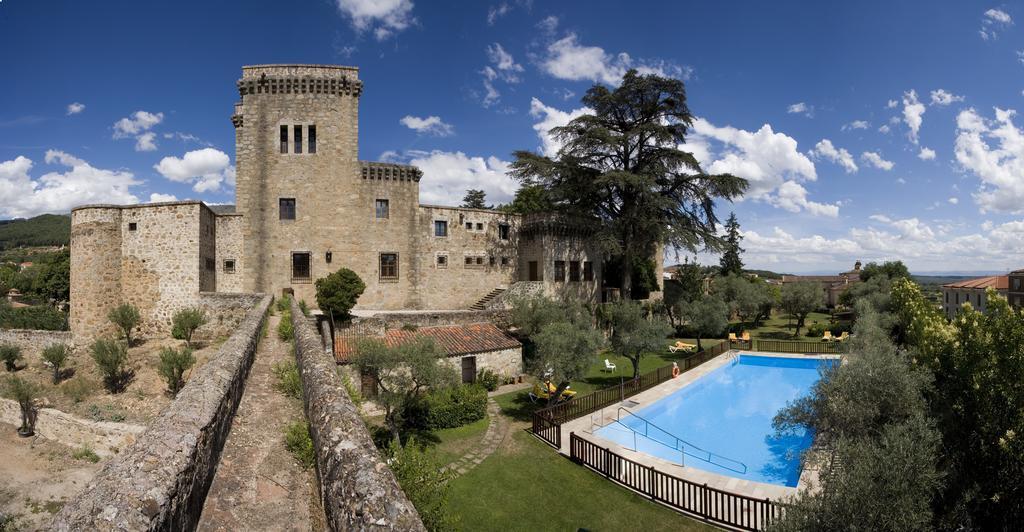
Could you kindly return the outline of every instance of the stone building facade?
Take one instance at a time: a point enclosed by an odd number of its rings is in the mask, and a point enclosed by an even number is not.
[[[423,205],[419,200],[420,169],[406,165],[361,161],[358,157],[358,102],[363,90],[357,68],[315,65],[264,65],[243,67],[232,121],[236,134],[236,206],[211,206],[192,201],[124,206],[96,205],[76,208],[72,214],[72,252],[71,329],[88,337],[110,331],[107,310],[125,301],[141,308],[145,334],[167,331],[172,313],[183,306],[196,306],[201,292],[293,294],[311,303],[315,300],[315,280],[343,267],[354,270],[367,285],[356,309],[373,310],[426,309],[468,309],[519,282],[543,283],[545,293],[596,301],[602,299],[602,254],[584,234],[539,218],[534,219],[492,210]]]
[[[987,288],[993,288],[999,294],[1008,297],[1010,283],[1008,275],[1002,275],[963,280],[945,284],[941,286],[943,311],[948,319],[953,319],[964,303],[970,303],[974,309],[984,313],[987,307]]]

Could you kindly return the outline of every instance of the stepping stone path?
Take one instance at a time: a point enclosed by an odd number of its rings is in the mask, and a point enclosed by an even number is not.
[[[456,477],[466,474],[494,452],[508,434],[509,428],[509,421],[500,414],[500,408],[493,398],[487,397],[487,413],[489,420],[488,426],[480,445],[445,467],[446,470],[454,471]]]

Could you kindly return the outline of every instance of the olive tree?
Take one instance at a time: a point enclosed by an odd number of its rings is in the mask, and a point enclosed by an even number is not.
[[[136,307],[128,303],[124,303],[108,311],[108,319],[120,329],[127,345],[130,347],[132,343],[132,331],[141,323],[141,315]]]
[[[641,305],[631,301],[621,300],[610,305],[610,323],[612,330],[610,337],[610,347],[615,354],[627,358],[632,363],[634,379],[640,376],[640,362],[643,356],[648,353],[665,349],[665,340],[673,329],[667,322],[655,316],[649,317]]]
[[[33,436],[38,410],[35,402],[40,393],[40,389],[37,385],[30,381],[17,376],[10,376],[7,380],[5,388],[6,395],[10,398],[18,402],[21,415],[21,426],[17,429],[18,434],[24,437]]]
[[[185,340],[187,348],[191,349],[192,345],[192,339],[197,329],[208,322],[207,316],[203,310],[196,307],[179,309],[172,317],[172,337],[181,340]]]
[[[42,355],[43,360],[50,365],[53,371],[52,379],[54,384],[58,384],[61,377],[61,370],[66,364],[71,352],[71,347],[63,343],[57,343],[48,346],[43,350]]]
[[[703,350],[701,342],[702,337],[711,337],[721,335],[728,327],[729,308],[720,298],[710,295],[706,295],[698,299],[690,302],[682,301],[676,305],[676,314],[680,316],[680,320],[692,331],[696,338],[698,351]]]
[[[783,285],[781,292],[781,308],[797,319],[794,333],[794,337],[798,336],[808,314],[821,307],[824,302],[824,294],[819,283],[808,281],[802,281]]]

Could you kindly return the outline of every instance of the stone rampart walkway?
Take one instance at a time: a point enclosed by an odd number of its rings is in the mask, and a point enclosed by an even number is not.
[[[471,470],[492,454],[507,436],[509,429],[509,422],[501,413],[500,408],[491,396],[487,398],[487,413],[489,420],[488,426],[484,436],[479,445],[464,455],[459,459],[447,465],[446,469],[455,472],[456,476],[460,476]]]
[[[304,470],[284,447],[283,436],[286,425],[303,417],[301,404],[274,389],[276,378],[271,370],[274,364],[292,359],[291,346],[277,338],[276,331],[280,315],[269,317],[269,335],[261,341],[213,482],[207,497],[198,527],[200,531],[273,530],[323,530],[324,518],[317,502],[315,480],[312,470]]]

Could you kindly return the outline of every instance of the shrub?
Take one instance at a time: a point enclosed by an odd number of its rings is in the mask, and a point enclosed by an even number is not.
[[[290,296],[285,295],[275,300],[275,306],[277,310],[281,312],[287,312],[290,308]]]
[[[71,353],[71,348],[67,344],[61,343],[57,343],[49,346],[44,349],[42,353],[42,357],[44,361],[50,364],[53,370],[53,384],[59,383],[61,376],[61,370],[65,365]]]
[[[308,423],[304,420],[298,420],[286,426],[284,437],[286,449],[290,452],[303,467],[304,469],[308,469],[314,465],[315,461],[315,453],[309,430]]]
[[[56,330],[68,330],[67,314],[50,306],[42,305],[16,308],[12,308],[4,301],[0,306],[0,328],[15,329]]]
[[[416,444],[414,439],[410,439],[403,448],[392,440],[386,451],[387,461],[402,489],[416,508],[427,530],[455,530],[457,523],[455,517],[450,513],[448,505],[449,489],[448,483],[454,478],[454,474],[437,463]]]
[[[172,320],[172,337],[181,340],[185,340],[188,348],[192,348],[192,338],[196,330],[209,321],[205,313],[202,309],[192,307],[181,309],[174,314]]]
[[[496,391],[500,384],[500,378],[498,374],[489,369],[481,369],[477,376],[477,382],[485,388],[489,392]]]
[[[107,338],[98,338],[91,346],[92,357],[104,379],[104,386],[112,393],[122,392],[131,374],[127,370],[128,355],[127,346],[116,340]]]
[[[823,335],[826,329],[825,325],[817,322],[815,322],[808,326],[806,336],[813,338],[821,338]]]
[[[4,363],[5,367],[8,372],[14,372],[17,368],[16,363],[22,359],[21,348],[12,344],[0,344],[0,358]]]
[[[79,460],[84,460],[92,463],[96,463],[100,461],[100,457],[87,445],[83,445],[82,447],[76,450],[72,454],[72,458]]]
[[[160,353],[160,360],[158,368],[158,372],[168,384],[168,390],[174,397],[184,384],[184,373],[194,365],[196,360],[191,350],[187,347],[180,349],[176,349],[169,347],[164,347]]]
[[[75,403],[80,403],[95,392],[95,383],[83,377],[79,377],[66,382],[62,387],[63,393]]]
[[[294,360],[275,363],[271,369],[277,380],[273,387],[286,396],[301,400],[302,397],[302,387],[301,378]]]
[[[30,436],[34,434],[37,412],[35,401],[40,392],[39,387],[30,381],[16,376],[11,376],[7,379],[6,388],[7,396],[18,402],[21,414],[21,425],[18,429],[18,433],[23,436]]]
[[[119,328],[120,328],[128,346],[131,346],[131,338],[132,330],[139,325],[141,321],[141,317],[137,308],[130,304],[124,303],[110,310],[107,318]]]
[[[299,306],[302,313],[305,317],[309,317],[310,313],[308,305],[305,301],[306,300],[300,300],[299,302]]]
[[[286,311],[282,312],[281,319],[277,328],[277,334],[280,340],[290,342],[294,337],[294,331],[290,312]]]
[[[408,407],[404,416],[407,424],[413,427],[430,430],[459,427],[483,419],[486,415],[486,403],[487,397],[486,390],[481,386],[473,384],[447,387],[434,390],[422,396]]]
[[[346,268],[342,268],[315,282],[316,290],[316,300],[319,307],[323,312],[331,315],[336,319],[347,320],[351,317],[350,312],[366,288],[365,284],[355,272]]]

